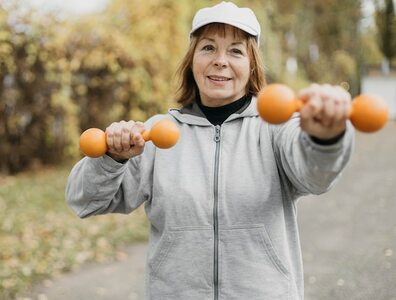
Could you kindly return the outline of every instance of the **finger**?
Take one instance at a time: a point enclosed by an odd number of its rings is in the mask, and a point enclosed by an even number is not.
[[[302,118],[309,118],[313,116],[313,115],[317,115],[321,109],[321,106],[318,100],[318,96],[320,93],[320,85],[315,83],[313,84],[312,84],[308,87],[301,90],[298,94],[298,98],[304,102],[304,106],[300,109],[301,117]]]
[[[343,101],[335,101],[334,104],[334,109],[333,124],[340,124],[343,122],[345,122],[345,108],[346,110],[345,102]]]
[[[145,145],[145,141],[140,133],[134,133],[133,136],[133,141],[135,146],[140,148],[144,146]]]
[[[322,124],[326,127],[331,127],[334,121],[334,118],[336,102],[339,102],[339,94],[337,90],[335,87],[329,84],[325,84],[321,86],[320,96],[322,100],[323,104],[322,119]]]
[[[343,108],[342,117],[343,120],[347,120],[349,118],[352,108],[352,97],[350,93],[340,86],[337,87],[340,92],[342,101],[342,104],[341,104]]]
[[[135,135],[141,135],[145,130],[144,126],[142,122],[135,122],[133,127],[131,129],[131,133],[130,135],[132,140]]]
[[[141,147],[144,146],[145,142],[146,142],[142,135],[142,133],[141,131],[137,131],[132,133],[132,138],[134,145],[139,146],[137,147]]]
[[[298,98],[304,102],[308,101],[308,100],[316,94],[318,94],[319,87],[321,87],[318,84],[314,83],[315,84],[311,84],[310,86],[299,91],[298,96]]]
[[[341,122],[345,123],[346,121],[349,117],[351,109],[351,97],[350,93],[343,88],[339,86],[336,88],[338,89],[340,93],[340,97],[341,101],[339,107],[340,105],[339,118],[339,122]]]
[[[324,90],[325,107],[324,114],[324,125],[328,127],[334,126],[338,126],[341,121],[343,117],[343,111],[345,107],[344,104],[347,100],[346,94],[341,87],[327,85]]]
[[[143,123],[138,121],[139,122],[135,122],[135,125],[133,129],[135,133],[136,132],[143,133],[145,130],[144,124]]]
[[[121,130],[121,144],[123,151],[129,151],[129,150],[131,146],[131,140],[130,135],[131,129],[133,125],[129,122],[125,124],[124,125]]]
[[[131,141],[134,146],[136,145],[136,146],[140,147],[144,146],[145,141],[142,136],[142,134],[144,131],[144,124],[141,122],[135,122],[133,127],[131,128],[130,135]]]
[[[115,123],[114,122],[113,131],[113,135],[112,133],[113,139],[113,149],[117,152],[119,153],[123,151],[123,140],[124,128],[126,127],[126,123],[123,119],[122,121]]]
[[[323,103],[318,94],[312,94],[306,101],[305,105],[301,108],[300,112],[301,114],[301,118],[305,119],[310,118],[316,118],[320,117],[321,112],[323,109]]]
[[[115,149],[114,142],[114,133],[116,129],[117,125],[118,127],[117,123],[113,122],[109,127],[107,127],[105,132],[106,134],[106,139],[107,145],[109,149]]]
[[[114,147],[118,152],[122,152],[124,149],[125,140],[127,139],[128,141],[129,137],[129,132],[127,125],[127,122],[126,122],[123,120],[118,123],[115,131],[114,132]],[[127,135],[128,137],[124,137]],[[128,146],[127,146],[125,147],[130,147]]]
[[[323,102],[322,121],[323,125],[327,127],[331,127],[333,124],[335,120],[336,107],[336,103],[340,102],[336,99],[331,97],[325,96],[324,95],[322,100]]]

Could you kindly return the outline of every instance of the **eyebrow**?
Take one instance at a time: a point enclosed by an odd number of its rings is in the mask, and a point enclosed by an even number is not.
[[[205,37],[204,36],[201,40],[201,41],[206,40],[213,42],[215,42],[215,40],[211,38]],[[243,45],[243,42],[241,41],[237,41],[239,42],[234,42],[230,45]]]

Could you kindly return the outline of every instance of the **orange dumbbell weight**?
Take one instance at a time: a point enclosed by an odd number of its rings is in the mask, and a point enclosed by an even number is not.
[[[273,124],[279,124],[285,122],[291,117],[293,113],[299,111],[304,104],[302,100],[298,99],[292,89],[282,84],[269,84],[259,93],[257,107],[260,116],[266,121]],[[384,100],[376,96],[363,94],[353,99],[352,104],[352,109],[349,118],[356,129],[363,132],[373,132],[379,130],[387,123],[389,116],[389,110]]]
[[[162,120],[154,124],[154,125],[150,131],[143,131],[142,136],[146,142],[150,140],[159,148],[166,149],[171,147],[175,145],[179,138],[179,130],[175,123],[169,120]],[[91,157],[99,157],[105,154],[108,150],[106,140],[106,135],[104,131],[100,129],[96,128],[90,128],[83,132],[80,137],[80,148],[85,155]]]

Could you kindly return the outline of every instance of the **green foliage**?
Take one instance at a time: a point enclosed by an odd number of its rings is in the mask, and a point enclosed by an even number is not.
[[[35,283],[46,278],[49,278],[74,269],[89,261],[102,262],[114,260],[120,255],[119,247],[137,241],[146,240],[148,231],[147,221],[142,208],[129,215],[113,215],[99,216],[84,220],[79,220],[67,206],[64,199],[64,190],[69,168],[63,167],[59,169],[48,169],[40,172],[23,174],[16,177],[0,177],[0,299],[14,299],[17,295],[21,295]]]

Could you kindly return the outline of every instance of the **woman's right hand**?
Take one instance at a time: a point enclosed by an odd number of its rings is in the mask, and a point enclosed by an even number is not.
[[[145,141],[143,138],[141,133],[145,130],[144,126],[142,122],[135,122],[131,120],[127,122],[125,121],[115,122],[105,129],[106,137],[107,142],[108,150],[107,154],[111,157],[117,161],[122,161],[127,160],[142,153],[144,149]]]

